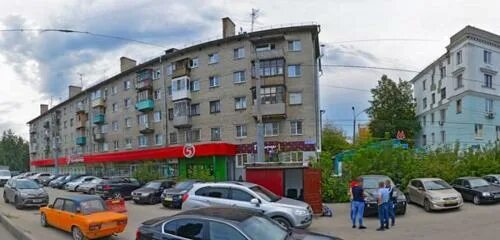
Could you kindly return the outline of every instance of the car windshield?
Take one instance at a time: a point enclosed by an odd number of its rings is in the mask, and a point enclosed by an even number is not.
[[[33,181],[17,181],[16,184],[16,188],[21,189],[37,189],[41,187],[36,183]]]
[[[390,180],[392,186],[393,185],[394,185],[392,181],[389,177],[385,176],[380,176],[376,177],[362,177],[363,179],[363,188],[368,189],[374,189],[378,188],[378,184],[381,182],[385,182],[386,180]]]
[[[476,179],[470,179],[469,181],[471,188],[481,187],[486,186],[490,185],[489,184],[486,180],[482,179],[478,179],[480,178]]]
[[[193,182],[188,181],[186,182],[181,182],[176,184],[174,188],[180,190],[185,190],[189,188],[191,188],[191,187],[193,184]]]
[[[146,188],[159,189],[161,185],[161,182],[150,182],[148,183],[143,187]]]
[[[253,216],[238,224],[242,231],[252,239],[285,239],[288,233],[284,228],[273,222],[265,218],[256,216]]]
[[[94,199],[96,200],[90,200],[81,202],[80,205],[81,210],[82,214],[87,215],[94,213],[106,211],[107,210],[102,200],[98,199]]]
[[[10,171],[6,170],[0,170],[0,176],[11,176],[11,175]]]
[[[430,190],[441,190],[450,189],[452,188],[449,184],[442,180],[434,180],[430,181],[424,181],[424,183],[425,189]]]
[[[267,189],[263,187],[257,185],[250,188],[250,189],[256,193],[262,198],[267,201],[271,202],[275,202],[281,199],[282,198],[278,196]]]

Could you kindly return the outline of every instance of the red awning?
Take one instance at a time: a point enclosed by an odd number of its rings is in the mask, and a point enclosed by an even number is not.
[[[153,149],[127,151],[90,155],[84,155],[83,157],[84,163],[120,162],[140,160],[155,160],[162,159],[185,158],[183,151],[184,146],[175,146],[173,147],[169,147]],[[225,143],[211,143],[207,144],[202,144],[194,145],[195,149],[194,157],[213,156],[234,156],[237,151],[237,145]],[[31,162],[31,165],[36,166],[47,166],[54,165],[53,159],[45,159],[41,160],[35,160]],[[66,158],[58,159],[60,164],[66,164]],[[61,163],[61,159],[65,160]]]

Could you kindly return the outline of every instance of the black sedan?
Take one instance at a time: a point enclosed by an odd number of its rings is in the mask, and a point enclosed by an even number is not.
[[[161,196],[163,206],[167,208],[176,208],[180,209],[182,206],[182,199],[183,195],[189,191],[192,187],[194,183],[200,182],[201,181],[193,180],[188,180],[177,183],[173,188],[171,188],[164,190]]]
[[[153,181],[149,182],[142,187],[133,191],[131,195],[132,195],[132,198],[136,204],[139,203],[143,203],[156,204],[161,202],[161,195],[165,189],[171,188],[175,183],[174,181],[170,180],[155,180],[157,181]]]
[[[185,211],[176,215],[168,217],[162,217],[146,221],[138,229],[136,235],[136,240],[171,239],[206,239],[229,240],[293,240],[297,239],[318,240],[339,240],[340,238],[317,233],[308,232],[304,230],[292,229],[286,229],[268,217],[258,212],[247,209],[233,208],[203,208],[194,210]]]
[[[137,180],[133,178],[123,177],[112,177],[114,178],[107,179],[101,182],[100,184],[96,185],[96,189],[95,193],[100,196],[104,199],[118,199],[122,198],[127,199],[132,199],[131,192],[141,187],[141,184]]]
[[[452,186],[459,192],[460,192],[464,201],[472,201],[476,205],[484,203],[491,203],[500,201],[500,187],[495,185],[491,184],[482,178],[476,177],[464,177],[456,179],[452,182]]]
[[[360,177],[363,179],[363,187],[365,191],[366,204],[365,206],[364,215],[367,216],[379,214],[378,213],[377,194],[376,194],[378,187],[379,182],[384,182],[389,179],[393,187],[395,186],[392,180],[388,176],[382,175],[365,175]],[[406,212],[407,201],[404,193],[399,190],[399,188],[394,188],[394,197],[398,198],[395,206],[395,210],[396,214],[400,215],[404,215]]]

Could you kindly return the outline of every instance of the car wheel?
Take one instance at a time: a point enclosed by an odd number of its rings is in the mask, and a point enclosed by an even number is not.
[[[429,200],[427,199],[425,199],[424,202],[424,209],[425,211],[430,212],[432,211]]]
[[[112,196],[113,199],[118,199],[122,198],[122,197],[121,193],[117,192],[115,193],[113,193]]]
[[[480,205],[481,204],[479,196],[475,195],[473,199],[473,203],[476,205]]]
[[[4,202],[8,204],[9,202],[9,201],[5,193],[5,191],[3,194]]]
[[[149,203],[152,205],[156,203],[156,197],[153,195],[152,194],[149,200]]]
[[[90,189],[89,192],[90,195],[95,195],[95,190],[94,189]]]
[[[42,213],[41,215],[40,222],[41,220],[41,225],[44,227],[48,227],[49,225],[47,221],[45,213]]]
[[[292,227],[289,221],[286,219],[282,217],[273,217],[272,219],[276,221],[279,224],[284,227],[288,229]]]
[[[19,199],[18,197],[15,197],[14,201],[15,207],[16,209],[20,209],[22,208],[22,204]]]
[[[169,206],[163,202],[162,203],[163,207],[165,208],[169,208]]]
[[[72,226],[72,236],[74,240],[84,240],[86,239],[82,232],[81,231],[78,227],[74,226],[73,228]]]
[[[407,200],[408,204],[412,204],[411,198],[409,193],[405,193],[405,196]]]

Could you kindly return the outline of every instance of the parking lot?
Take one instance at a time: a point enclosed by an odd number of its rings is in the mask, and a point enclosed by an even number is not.
[[[375,230],[378,225],[377,219],[373,217],[366,219],[367,230],[352,229],[348,218],[349,204],[333,204],[329,205],[334,211],[334,218],[322,217],[315,218],[309,230],[319,232],[332,234],[347,239],[424,239],[455,239],[459,237],[463,239],[497,239],[497,229],[500,224],[500,217],[495,213],[500,212],[500,204],[492,205],[475,206],[467,202],[460,211],[428,213],[419,207],[412,205],[408,206],[407,215],[398,218],[396,227],[384,232],[376,232]],[[32,235],[36,239],[62,240],[71,239],[70,234],[51,228],[43,228],[39,222],[39,214],[37,209],[16,210],[14,206],[5,204],[2,199],[0,203],[0,211],[8,217],[17,225]],[[135,231],[142,221],[156,217],[174,214],[178,211],[165,209],[161,204],[153,205],[137,205],[129,200],[126,205],[128,211],[129,221],[126,231],[113,239],[133,240],[135,236]],[[80,194],[46,188],[50,195],[51,202],[58,196],[70,194]]]

